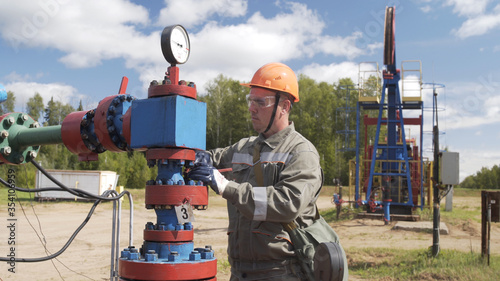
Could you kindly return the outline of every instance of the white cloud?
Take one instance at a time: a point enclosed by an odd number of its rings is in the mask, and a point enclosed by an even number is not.
[[[490,0],[446,0],[445,3],[446,6],[453,6],[453,11],[461,16],[468,16],[466,17],[478,15],[484,13],[488,4],[492,1]]]
[[[429,13],[432,9],[430,6],[426,5],[426,6],[420,8],[423,13]]]
[[[333,83],[337,83],[339,79],[344,78],[351,78],[354,83],[357,83],[359,70],[359,64],[352,62],[343,62],[339,64],[334,63],[327,65],[320,65],[316,63],[311,64],[304,67],[298,72],[304,74],[309,77],[319,82],[323,81],[331,84]]]
[[[454,30],[455,35],[463,39],[468,37],[484,35],[494,29],[500,27],[500,4],[494,11],[494,13],[488,14],[481,14],[477,16],[472,17],[467,20],[456,30]]]
[[[495,81],[496,78],[491,75],[487,77],[478,77],[478,82],[459,82],[447,83],[451,86],[446,90],[450,94],[447,101],[441,97],[438,97],[439,107],[446,109],[440,115],[444,115],[447,120],[447,125],[449,129],[467,128],[473,128],[482,125],[492,125],[500,123],[498,117],[500,114],[500,98],[497,94],[500,89],[500,83]]]
[[[239,17],[246,14],[248,3],[244,0],[165,0],[166,8],[161,9],[157,25],[161,26],[165,26],[180,23],[186,27],[191,27],[203,23],[213,15],[217,15],[225,17]]]
[[[493,9],[487,6],[493,2],[490,0],[447,0],[445,3],[446,6],[453,6],[453,12],[459,15],[468,18],[458,29],[451,30],[457,37],[464,39],[470,37],[483,35],[500,26],[500,4],[497,4]]]
[[[135,26],[143,26],[149,24],[149,16],[147,10],[142,6],[123,0],[116,0],[102,1],[96,0],[82,1],[59,1],[51,0],[35,2],[27,0],[19,0],[15,5],[4,1],[0,3],[0,30],[3,36],[10,44],[16,50],[22,47],[49,48],[57,49],[67,54],[60,59],[66,66],[74,68],[91,67],[100,64],[101,60],[125,57],[126,58],[135,59],[139,58],[147,61],[151,56],[147,51],[157,49],[158,41],[153,38],[160,35],[152,36],[144,35],[136,30]]]
[[[181,79],[198,82],[198,91],[204,92],[205,83],[220,73],[237,80],[248,81],[256,70],[265,63],[277,61],[286,63],[296,59],[310,58],[321,53],[330,56],[344,57],[350,60],[381,47],[380,43],[371,44],[365,49],[357,48],[355,42],[361,36],[357,31],[345,37],[324,35],[325,23],[316,11],[309,9],[306,4],[291,2],[278,2],[281,10],[275,16],[266,17],[258,11],[250,15],[246,21],[229,25],[225,25],[220,22],[209,21],[213,16],[228,17],[241,17],[247,14],[247,1],[239,0],[193,1],[165,0],[166,7],[162,9],[156,23],[151,22],[149,13],[145,7],[125,0],[82,0],[66,1],[48,0],[34,3],[28,0],[18,0],[14,6],[5,1],[0,3],[0,31],[2,36],[14,48],[39,48],[54,49],[64,53],[58,60],[69,68],[90,68],[100,65],[103,61],[113,59],[123,59],[126,67],[136,70],[146,89],[152,79],[161,79],[168,65],[163,58],[159,46],[161,28],[146,34],[143,30],[156,29],[156,24],[173,24],[175,20],[193,25],[201,25],[197,32],[190,33],[192,50],[189,63],[181,67]],[[311,77],[322,77],[331,82],[336,81],[335,73],[347,72],[349,76],[356,77],[356,67],[349,65],[347,69],[338,69],[329,78],[324,75]],[[331,68],[335,65],[327,65],[326,68]],[[312,71],[311,65],[307,70]]]
[[[32,82],[21,82],[19,81],[5,84],[6,91],[12,91],[15,95],[15,106],[16,110],[25,111],[24,107],[29,99],[33,97],[38,92],[42,97],[45,104],[52,98],[63,103],[67,103],[73,106],[77,106],[80,100],[87,102],[89,100],[83,95],[79,94],[77,89],[71,86],[60,83],[47,83],[47,84]]]

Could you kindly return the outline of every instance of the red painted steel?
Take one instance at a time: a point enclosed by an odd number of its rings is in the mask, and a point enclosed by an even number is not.
[[[193,241],[194,235],[194,231],[192,230],[164,231],[166,230],[149,230],[145,229],[143,235],[143,239],[148,241],[163,242],[180,242]]]
[[[82,155],[83,158],[87,157],[86,154],[96,154],[87,148],[82,139],[80,131],[81,127],[82,118],[86,115],[88,111],[79,111],[77,112],[73,112],[67,115],[63,121],[61,128],[61,135],[63,143],[69,151],[75,154]]]
[[[117,152],[122,152],[123,150],[117,147],[112,141],[107,128],[107,113],[110,105],[114,98],[119,95],[114,95],[105,98],[101,101],[96,109],[94,119],[94,123],[95,133],[97,137],[101,143],[103,147],[110,151]]]
[[[156,148],[154,149],[149,149],[146,154],[146,159],[150,160],[157,159],[166,159],[183,160],[194,161],[195,159],[195,151],[191,149],[177,148]]]
[[[156,263],[138,262],[131,260],[127,260],[119,259],[119,277],[137,280],[149,280],[153,281],[168,280],[216,280],[215,277],[217,273],[217,259],[209,260],[201,260],[200,262],[178,263]]]
[[[181,205],[186,202],[193,206],[208,205],[208,191],[206,186],[175,185],[147,185],[145,192],[145,205],[166,205],[177,206]]]

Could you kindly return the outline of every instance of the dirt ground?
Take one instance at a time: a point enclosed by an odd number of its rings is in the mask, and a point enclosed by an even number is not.
[[[15,273],[8,272],[10,266],[4,262],[0,263],[0,280],[109,280],[112,206],[110,202],[99,206],[93,216],[66,251],[55,260],[35,263],[15,263]],[[17,220],[15,236],[17,257],[28,258],[46,256],[45,251],[41,242],[46,241],[47,249],[52,253],[57,252],[66,242],[73,232],[85,218],[92,204],[76,202],[52,203],[26,203],[22,207],[17,206],[16,212]],[[355,219],[331,224],[341,239],[342,244],[349,256],[349,248],[388,247],[404,249],[426,249],[432,245],[432,233],[392,230],[394,223],[385,226],[382,220],[362,219]],[[194,242],[196,247],[212,246],[219,261],[226,261],[226,234],[227,218],[224,200],[217,197],[210,197],[210,204],[208,210],[194,212],[196,221],[194,222],[195,234]],[[440,245],[441,249],[455,249],[463,251],[480,253],[481,235],[480,223],[470,221],[457,225],[446,224],[450,231],[450,235],[440,235]],[[137,248],[142,245],[144,224],[149,221],[156,221],[154,211],[145,209],[143,202],[135,202],[133,242]],[[8,242],[9,231],[7,227],[7,209],[5,205],[0,212],[0,220],[5,226],[0,226],[0,256],[6,256],[10,253]],[[472,208],[480,214],[480,198],[456,197],[454,201],[453,209]],[[128,210],[123,210],[120,248],[126,248],[128,243]],[[500,226],[494,223],[492,229],[491,253],[500,254]],[[333,208],[330,197],[320,197],[318,207],[323,210]],[[228,280],[228,267],[223,267],[217,274],[217,280]],[[352,274],[350,280],[361,280]]]

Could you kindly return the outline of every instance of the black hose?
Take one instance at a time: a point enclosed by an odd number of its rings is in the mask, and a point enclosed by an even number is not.
[[[96,200],[93,205],[87,216],[80,226],[78,227],[66,243],[59,251],[51,255],[45,257],[35,258],[17,258],[13,259],[5,257],[0,257],[0,261],[11,262],[40,262],[49,260],[57,257],[65,251],[73,241],[74,239],[81,230],[87,223],[90,219],[94,211],[97,206],[101,201],[102,200]],[[102,194],[108,194],[111,192],[107,191],[106,192]]]
[[[78,192],[84,195],[77,194],[72,188],[67,187],[52,176],[35,161],[31,159],[31,163],[39,170],[48,178],[57,185],[68,192],[77,196],[99,200],[108,201],[118,200],[126,194],[126,192],[121,192],[118,196],[114,196],[110,198],[105,197],[97,195],[95,195],[87,191],[83,190],[78,190]]]

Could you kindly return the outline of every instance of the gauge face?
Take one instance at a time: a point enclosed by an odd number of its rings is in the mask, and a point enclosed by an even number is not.
[[[187,33],[185,29],[180,25],[172,25],[174,26],[169,26],[164,29],[162,34],[161,43],[162,51],[165,58],[168,62],[174,65],[177,64],[181,64],[185,63],[188,59],[190,52],[190,41]]]

